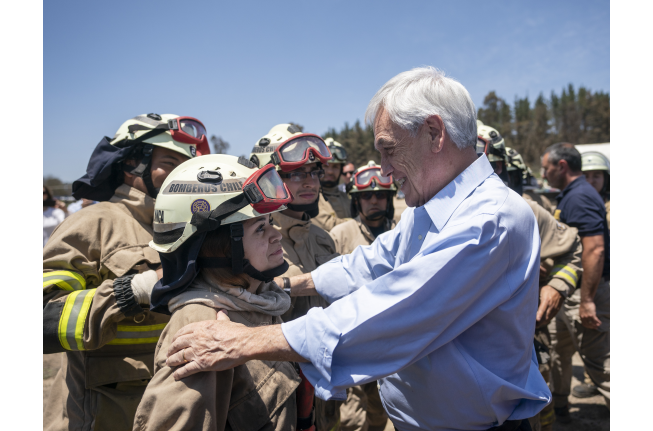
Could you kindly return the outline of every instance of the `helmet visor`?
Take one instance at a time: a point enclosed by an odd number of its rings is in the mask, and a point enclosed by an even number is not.
[[[286,199],[288,196],[288,192],[281,178],[275,169],[269,169],[259,177],[257,183],[264,196],[269,199]]]
[[[245,182],[243,188],[243,192],[254,209],[259,213],[263,214],[275,211],[283,205],[292,202],[292,195],[285,184],[280,177],[274,166],[270,164],[252,174]]]
[[[346,150],[342,147],[334,146],[329,146],[328,148],[335,159],[339,161],[345,161],[347,158],[347,154]]]
[[[382,186],[390,187],[393,181],[392,176],[382,176],[380,167],[371,167],[360,171],[354,175],[354,183],[359,189],[368,187],[375,178],[377,183]]]
[[[321,156],[324,158],[331,158],[331,153],[322,139],[318,137],[308,135],[310,136],[303,136],[290,140],[278,148],[282,162],[304,162],[308,161],[308,150],[312,150],[316,156]]]
[[[200,140],[202,136],[206,136],[206,131],[203,125],[199,121],[192,119],[185,118],[179,121],[180,129],[182,131],[186,134],[192,137]]]

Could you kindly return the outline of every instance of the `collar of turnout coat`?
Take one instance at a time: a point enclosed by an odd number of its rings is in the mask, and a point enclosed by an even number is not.
[[[188,304],[201,304],[217,309],[224,309],[228,311],[242,311],[258,313],[273,316],[280,316],[290,308],[290,297],[273,282],[263,283],[255,293],[250,292],[240,287],[234,286],[222,287],[205,271],[201,271],[189,288],[179,295],[171,299],[168,304],[169,311],[172,313],[179,308]]]
[[[122,204],[121,210],[132,216],[136,220],[151,226],[153,222],[154,206],[155,200],[146,194],[126,184],[123,184],[118,187],[109,202]]]
[[[279,212],[272,214],[272,218],[275,225],[278,226],[281,233],[284,238],[289,237],[289,230],[294,227],[305,227],[308,233],[310,218],[303,219],[301,220],[287,216]],[[306,216],[306,214],[303,215]]]

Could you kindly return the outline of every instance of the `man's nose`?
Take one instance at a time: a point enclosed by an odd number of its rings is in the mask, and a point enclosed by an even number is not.
[[[384,157],[382,155],[381,166],[381,174],[386,177],[392,174],[394,170],[392,166],[388,160]]]

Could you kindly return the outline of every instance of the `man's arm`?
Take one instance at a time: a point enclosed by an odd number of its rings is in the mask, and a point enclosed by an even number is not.
[[[174,373],[174,378],[178,380],[199,372],[208,371],[223,371],[240,365],[252,359],[280,361],[309,362],[291,348],[283,334],[280,325],[274,325],[251,328],[241,324],[230,322],[226,311],[222,310],[217,315],[217,320],[197,322],[185,326],[176,333],[175,338],[168,351],[168,358],[165,364],[171,367],[180,366]]]
[[[313,281],[311,273],[307,273],[305,274],[299,275],[291,277],[288,277],[288,283],[291,290],[290,295],[291,297],[308,296],[318,296],[317,290],[315,289],[315,285]],[[284,288],[284,284],[283,277],[275,277],[274,280],[279,287]]]
[[[601,322],[596,315],[596,307],[594,303],[594,299],[600,280],[603,269],[604,261],[604,239],[602,235],[596,235],[594,236],[586,236],[581,238],[583,249],[582,256],[583,276],[581,282],[581,299],[579,311],[582,325],[591,329],[596,329],[600,326]]]

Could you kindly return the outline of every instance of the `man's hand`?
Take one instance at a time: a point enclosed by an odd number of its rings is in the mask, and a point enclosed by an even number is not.
[[[536,327],[540,327],[548,324],[556,315],[562,306],[564,299],[562,295],[556,290],[550,286],[546,285],[540,289],[540,304],[537,311],[536,318]]]
[[[594,301],[587,301],[585,302],[581,302],[579,308],[579,315],[581,320],[581,324],[585,327],[591,329],[598,329],[601,323],[596,314],[596,307]]]
[[[309,362],[291,348],[284,336],[280,325],[272,325],[250,328],[238,323],[231,322],[226,311],[222,310],[217,313],[217,320],[192,323],[185,326],[176,333],[167,354],[168,358],[165,364],[171,367],[183,366],[175,371],[174,376],[176,380],[204,371],[221,371],[233,368],[253,359],[280,361]]]
[[[241,347],[248,338],[250,329],[244,325],[231,322],[225,310],[219,310],[216,321],[204,321],[189,324],[180,329],[175,335],[168,351],[166,365],[173,367],[183,365],[174,372],[174,379],[178,380],[203,371],[221,371],[233,368],[246,362],[248,358],[240,353]]]

